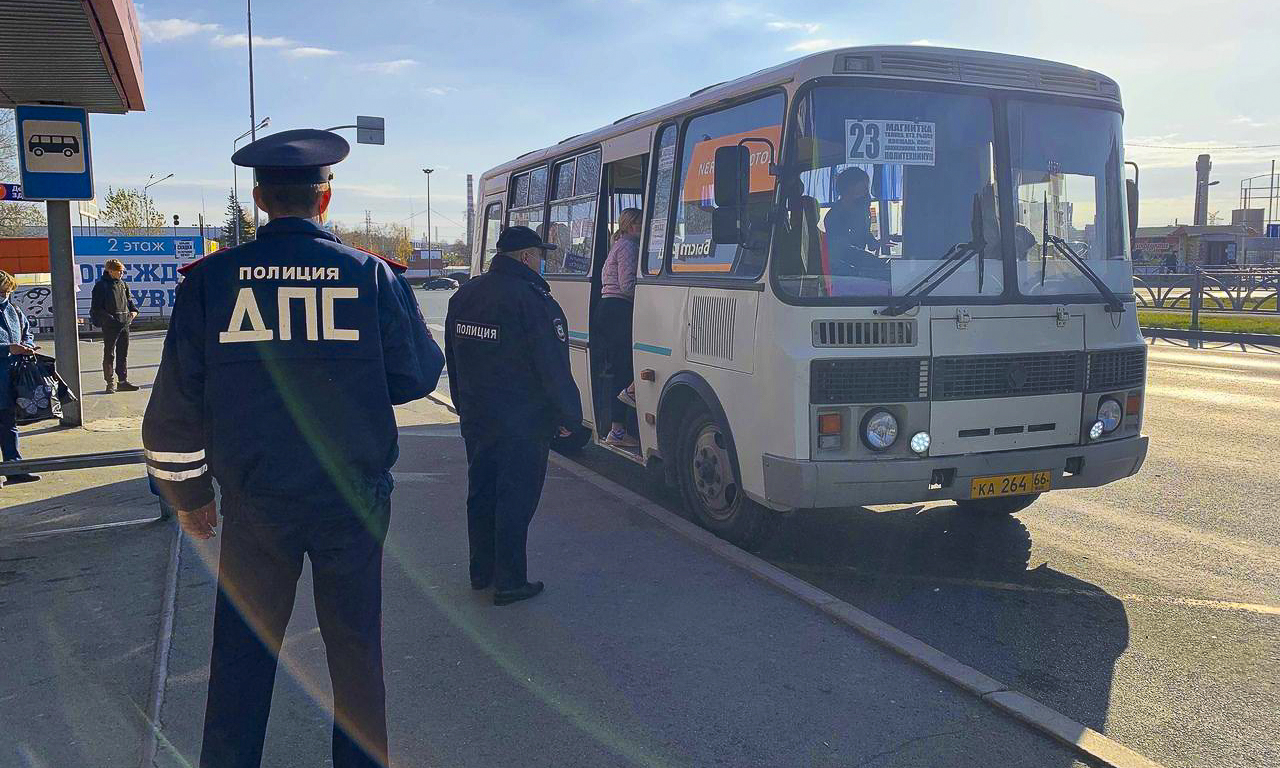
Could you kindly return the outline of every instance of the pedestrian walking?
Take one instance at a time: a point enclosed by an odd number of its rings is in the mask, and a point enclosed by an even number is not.
[[[5,461],[16,461],[22,459],[18,447],[18,435],[11,380],[11,370],[17,357],[35,355],[36,346],[29,321],[25,314],[12,300],[12,294],[16,287],[16,278],[7,272],[0,270],[0,456]],[[15,473],[6,477],[3,484],[13,484],[38,481],[40,476],[29,473]]]
[[[119,391],[136,391],[140,389],[128,381],[127,357],[129,344],[130,326],[139,313],[136,305],[123,278],[124,265],[119,259],[110,259],[105,262],[103,273],[94,286],[92,293],[90,317],[92,322],[102,329],[104,345],[103,354],[103,371],[107,394]]]
[[[471,588],[481,590],[494,586],[494,604],[503,606],[538,595],[545,584],[528,580],[526,548],[529,524],[537,508],[545,478],[551,436],[582,427],[581,399],[569,367],[567,318],[538,271],[548,251],[557,249],[527,227],[513,225],[502,232],[489,270],[460,287],[449,302],[445,328],[445,344],[451,395],[457,408],[468,459],[468,519]]]
[[[333,692],[332,764],[337,768],[387,765],[380,564],[390,515],[391,469],[399,453],[393,406],[426,396],[435,388],[444,362],[405,280],[384,259],[344,245],[320,225],[331,200],[330,167],[349,154],[348,142],[331,132],[307,129],[281,132],[255,141],[232,155],[234,164],[255,168],[254,200],[269,218],[254,241],[216,254],[187,268],[178,292],[159,370],[142,427],[148,471],[187,533],[202,540],[214,537],[218,522],[211,477],[220,485],[223,522],[208,693],[200,766],[208,768],[259,766],[279,653],[305,556],[311,560],[317,617],[326,649]]]

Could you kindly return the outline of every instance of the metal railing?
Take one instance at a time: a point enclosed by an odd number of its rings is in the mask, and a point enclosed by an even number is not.
[[[1138,309],[1178,313],[1187,315],[1187,328],[1163,327],[1143,322],[1144,336],[1196,348],[1210,346],[1215,348],[1238,347],[1243,350],[1280,352],[1280,334],[1204,328],[1203,320],[1217,318],[1259,319],[1268,318],[1280,319],[1280,265],[1196,267],[1189,271],[1134,275],[1134,291]]]

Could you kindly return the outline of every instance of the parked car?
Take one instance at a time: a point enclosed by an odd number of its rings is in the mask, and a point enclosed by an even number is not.
[[[442,289],[451,290],[459,287],[459,281],[448,277],[434,277],[423,280],[419,285],[427,290]]]
[[[465,283],[472,277],[468,271],[456,271],[445,274],[446,277],[456,280],[460,285]]]

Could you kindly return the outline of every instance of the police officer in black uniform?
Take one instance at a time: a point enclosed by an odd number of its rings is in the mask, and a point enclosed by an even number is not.
[[[330,201],[330,167],[348,155],[348,142],[329,132],[306,129],[272,134],[237,151],[232,162],[255,169],[255,201],[271,217],[254,242],[212,254],[188,269],[179,290],[142,431],[148,470],[161,496],[176,509],[183,529],[195,538],[211,539],[219,520],[211,478],[218,481],[224,518],[201,767],[259,766],[279,652],[305,556],[312,562],[316,609],[334,690],[333,763],[337,767],[386,765],[387,753],[381,634],[381,556],[390,513],[391,469],[398,454],[393,405],[424,397],[435,388],[444,363],[405,280],[380,258],[347,246],[318,225]]]
[[[527,227],[513,225],[502,232],[489,271],[463,285],[450,300],[444,333],[451,394],[459,415],[468,458],[468,518],[471,586],[478,590],[495,586],[494,604],[505,605],[533,597],[543,590],[543,582],[528,582],[526,550],[528,528],[541,495],[552,434],[582,427],[581,400],[570,371],[566,317],[538,272],[547,251],[556,249]]]

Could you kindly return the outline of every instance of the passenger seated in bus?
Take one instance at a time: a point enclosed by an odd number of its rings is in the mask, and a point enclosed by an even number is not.
[[[879,257],[880,250],[895,238],[878,239],[871,231],[870,220],[870,178],[864,170],[856,166],[845,169],[836,177],[835,188],[837,198],[824,219],[832,274],[840,276],[855,276],[888,279],[887,267]]]
[[[610,402],[611,429],[605,439],[607,444],[627,448],[639,447],[638,439],[626,432],[627,408],[635,406],[632,357],[632,316],[642,217],[641,209],[627,208],[620,213],[615,234],[601,272],[601,299],[596,308],[596,320],[592,335],[603,338],[608,377],[606,392],[617,394]]]

